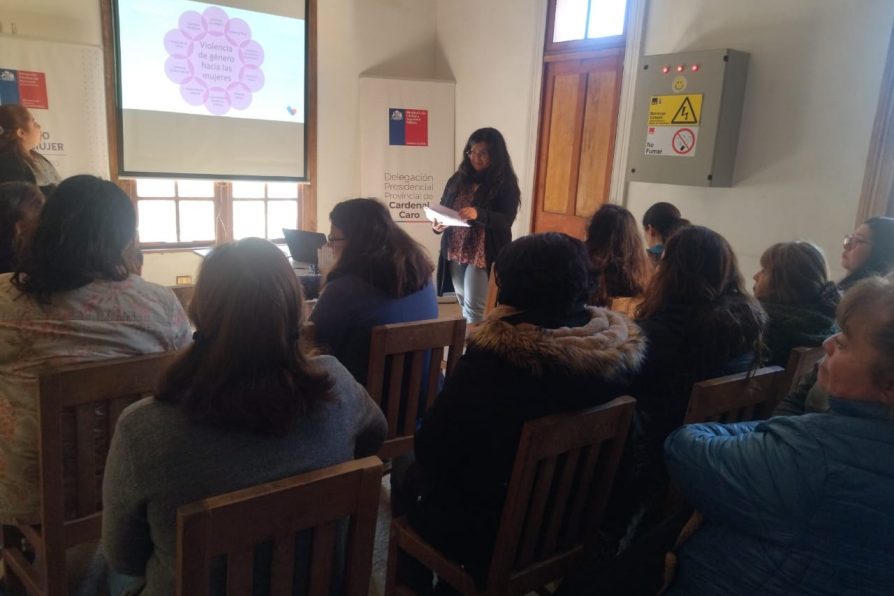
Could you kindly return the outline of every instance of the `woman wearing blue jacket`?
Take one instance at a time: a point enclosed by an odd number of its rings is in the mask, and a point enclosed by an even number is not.
[[[832,396],[830,412],[727,425],[711,423],[686,426],[671,434],[664,451],[671,476],[704,518],[704,525],[681,547],[676,577],[667,594],[764,594],[891,595],[894,589],[894,412],[894,280],[871,277],[853,286],[837,309],[841,332],[824,341],[826,355],[819,368],[819,383]]]

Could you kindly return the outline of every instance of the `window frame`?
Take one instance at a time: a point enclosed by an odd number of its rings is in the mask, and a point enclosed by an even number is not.
[[[317,161],[318,117],[317,90],[317,27],[318,15],[317,0],[305,0],[307,25],[307,65],[306,120],[305,124],[306,146],[306,181],[298,182],[298,217],[295,223],[296,228],[312,231],[317,229],[316,187]],[[136,178],[119,176],[119,129],[116,115],[118,106],[118,92],[114,85],[116,64],[116,48],[113,31],[113,14],[111,0],[100,0],[104,62],[107,134],[109,151],[109,168],[111,180],[126,192],[137,210]],[[232,184],[228,181],[215,181],[215,190],[213,199],[215,206],[215,237],[212,247],[232,240]],[[175,251],[209,247],[208,242],[179,242],[175,243],[140,243],[141,249]],[[164,178],[188,179],[194,177],[187,174],[157,176]],[[249,178],[267,183],[279,181],[274,179]],[[176,197],[164,197],[169,199],[180,200]],[[281,200],[264,198],[256,200]],[[178,215],[178,234],[179,238],[179,219]]]
[[[576,52],[591,52],[614,48],[625,48],[626,40],[630,25],[631,18],[630,1],[626,0],[625,4],[624,29],[622,34],[615,36],[590,39],[571,40],[558,42],[553,41],[555,30],[556,13],[558,0],[549,0],[548,6],[544,52],[545,57]],[[587,0],[591,2],[595,0]]]
[[[190,250],[215,246],[234,240],[233,231],[233,201],[263,201],[265,205],[265,227],[268,201],[297,201],[297,210],[298,218],[294,225],[298,229],[309,229],[301,226],[308,184],[297,183],[298,195],[296,199],[262,198],[246,199],[233,197],[232,183],[228,181],[214,181],[214,193],[212,197],[183,197],[177,196],[169,197],[137,196],[137,178],[120,178],[115,182],[129,197],[139,218],[139,200],[168,200],[177,202],[194,200],[212,201],[214,205],[214,220],[215,238],[211,241],[165,242],[140,242],[140,248],[144,250],[159,250],[167,251]],[[268,240],[277,243],[283,243],[285,238],[277,237]],[[179,210],[178,208],[176,226],[179,239]]]

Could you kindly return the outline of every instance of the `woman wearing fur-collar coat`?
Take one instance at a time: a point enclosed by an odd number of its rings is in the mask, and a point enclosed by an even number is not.
[[[563,234],[551,233],[523,237],[506,248],[495,263],[500,303],[469,339],[467,350],[449,377],[439,397],[427,413],[415,438],[416,465],[408,475],[416,498],[409,515],[411,523],[431,543],[462,565],[481,581],[486,575],[521,429],[526,421],[552,414],[595,406],[622,395],[642,362],[646,343],[638,327],[624,316],[606,309],[584,306],[588,291],[587,256],[582,243]]]

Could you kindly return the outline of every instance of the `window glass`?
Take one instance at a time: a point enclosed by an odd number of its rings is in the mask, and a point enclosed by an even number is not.
[[[583,39],[585,34],[585,28],[587,17],[587,8],[588,0],[557,0],[556,7],[553,41],[558,42]]]
[[[272,182],[267,184],[267,197],[271,199],[298,199],[298,184],[293,182]]]
[[[180,200],[179,205],[180,229],[180,242],[214,241],[215,237],[214,214],[214,201],[188,200]]]
[[[267,214],[267,239],[278,239],[283,238],[282,228],[295,228],[297,221],[297,201],[276,200],[278,201],[268,201]]]
[[[256,237],[265,238],[265,215],[264,202],[258,201],[239,200],[233,202],[233,238],[237,240],[246,237]]]
[[[176,216],[176,202],[172,200],[139,200],[138,204],[139,224],[139,238],[142,243],[163,242],[177,242]]]
[[[265,198],[265,182],[243,181],[232,181],[232,196],[235,198],[244,199]]]
[[[559,42],[588,39],[595,39],[623,35],[627,0],[557,0],[555,12],[553,42]]]
[[[626,4],[626,0],[591,0],[590,13],[587,34],[587,38],[592,39],[604,37],[618,36],[624,34],[624,25]]]
[[[177,191],[179,197],[200,198],[210,198],[214,197],[214,181],[210,180],[177,180]]]
[[[175,181],[170,179],[144,179],[136,179],[136,192],[138,197],[176,197]]]

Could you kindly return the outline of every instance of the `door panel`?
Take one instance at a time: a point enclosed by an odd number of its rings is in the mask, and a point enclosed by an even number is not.
[[[608,200],[623,63],[623,47],[586,55],[577,54],[567,59],[555,59],[546,63],[538,155],[533,228],[535,232],[560,231],[583,239],[587,220],[598,207]]]

